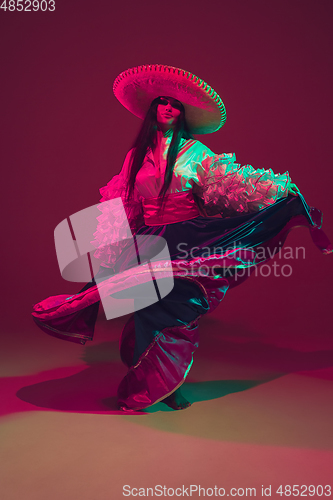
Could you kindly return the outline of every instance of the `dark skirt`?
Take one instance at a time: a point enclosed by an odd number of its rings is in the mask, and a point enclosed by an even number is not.
[[[173,392],[184,382],[193,360],[193,354],[198,346],[198,321],[200,317],[216,308],[229,288],[241,284],[257,266],[266,262],[282,248],[288,233],[293,227],[302,225],[309,228],[314,242],[323,253],[332,253],[332,247],[321,229],[322,212],[308,206],[301,195],[296,197],[291,195],[256,213],[227,218],[199,216],[191,220],[160,226],[142,226],[135,236],[135,245],[131,240],[123,250],[113,269],[101,267],[99,273],[77,295],[52,297],[36,305],[33,314],[34,320],[43,331],[54,336],[83,344],[88,340],[92,340],[99,304],[100,285],[107,285],[103,293],[119,300],[123,298],[134,300],[134,312],[129,318],[123,330],[120,341],[120,355],[129,370],[118,388],[118,400],[120,408],[127,410],[140,410],[163,399]],[[153,281],[157,297],[153,299],[151,284],[138,267],[146,262],[162,261],[153,256],[162,255],[167,248],[168,256],[163,262],[170,267],[156,267]],[[162,294],[160,284],[167,281],[162,278],[172,279],[172,289],[166,294]],[[129,276],[122,281],[118,279],[125,270]],[[150,265],[150,271],[155,268]]]

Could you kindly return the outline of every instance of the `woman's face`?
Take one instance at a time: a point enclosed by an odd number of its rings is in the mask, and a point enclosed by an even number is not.
[[[161,97],[160,102],[157,107],[157,122],[159,127],[162,131],[166,131],[174,127],[176,123],[181,112],[181,105],[180,101],[170,97]]]

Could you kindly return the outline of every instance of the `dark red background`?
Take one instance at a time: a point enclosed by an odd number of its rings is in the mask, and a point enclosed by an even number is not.
[[[32,305],[50,295],[76,292],[81,285],[63,281],[59,272],[52,234],[58,223],[71,214],[98,202],[100,189],[118,170],[139,126],[139,121],[117,102],[112,93],[112,82],[121,71],[136,65],[162,63],[189,70],[208,82],[221,96],[226,106],[228,118],[223,129],[213,135],[197,137],[217,153],[236,151],[238,163],[251,164],[256,168],[272,168],[276,173],[288,170],[309,204],[324,211],[324,228],[332,241],[332,24],[333,5],[330,0],[308,1],[175,1],[161,2],[156,0],[111,2],[96,0],[56,0],[56,12],[0,12],[1,60],[1,100],[2,244],[6,252],[2,260],[3,341],[24,343],[43,334],[32,324],[30,316]],[[214,315],[222,321],[248,332],[260,332],[273,343],[295,345],[300,349],[327,348],[331,328],[332,276],[332,256],[323,256],[312,244],[307,229],[297,229],[288,237],[287,246],[305,246],[306,259],[292,260],[293,272],[290,278],[253,277],[240,287],[230,292]]]

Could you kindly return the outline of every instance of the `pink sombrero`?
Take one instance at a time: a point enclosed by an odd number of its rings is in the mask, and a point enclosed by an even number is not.
[[[169,96],[181,101],[185,108],[186,120],[191,132],[195,134],[207,134],[219,130],[224,124],[226,120],[226,112],[225,107],[219,95],[204,81],[188,71],[170,66],[162,65],[142,65],[127,70],[119,74],[113,83],[113,91],[116,97],[123,106],[136,116],[143,119],[147,112],[152,101],[159,96]]]

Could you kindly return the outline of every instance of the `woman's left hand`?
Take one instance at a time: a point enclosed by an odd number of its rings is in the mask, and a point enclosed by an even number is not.
[[[299,190],[296,184],[292,183],[291,183],[288,190],[288,194],[291,194],[295,196],[298,196]]]

